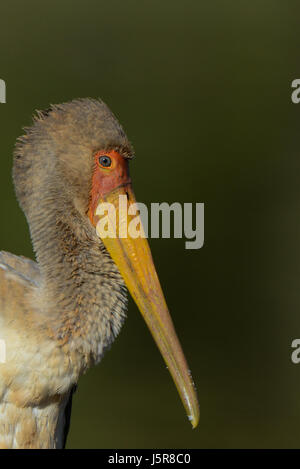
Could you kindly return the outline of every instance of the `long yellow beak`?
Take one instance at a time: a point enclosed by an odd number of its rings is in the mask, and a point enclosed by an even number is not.
[[[134,195],[130,184],[126,184],[102,196],[99,200],[95,211],[93,220],[98,234],[118,268],[130,293],[135,301],[159,349],[172,376],[193,428],[197,426],[199,419],[199,408],[194,383],[173,325],[157,275],[148,243],[145,237],[133,237],[129,227],[132,219],[126,210],[120,210],[119,206],[120,196],[126,199],[129,207],[136,203]],[[112,204],[115,216],[109,210],[105,211],[107,219],[104,224],[103,209],[107,203]],[[140,223],[140,233],[143,233],[142,224],[139,215],[135,215],[135,226]]]

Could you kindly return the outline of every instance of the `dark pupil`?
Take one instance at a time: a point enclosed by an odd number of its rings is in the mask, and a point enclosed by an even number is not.
[[[107,156],[101,156],[99,159],[100,164],[105,167],[109,167],[111,164],[111,158]]]

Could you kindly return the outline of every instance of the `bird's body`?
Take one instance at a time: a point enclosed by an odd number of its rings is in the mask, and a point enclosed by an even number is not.
[[[58,369],[62,370],[64,361],[63,357],[56,354],[59,350],[50,339],[41,329],[32,327],[35,323],[34,314],[30,304],[41,282],[40,274],[37,263],[27,259],[3,252],[0,255],[0,322],[1,340],[5,340],[6,348],[6,363],[1,364],[0,395],[0,448],[47,448],[62,447],[64,442],[64,430],[67,424],[65,416],[66,407],[71,395],[71,389],[66,367],[64,378],[68,383],[64,392],[51,392],[49,386],[45,386],[45,382],[55,384],[53,370]]]
[[[0,340],[4,341],[6,349],[5,363],[0,363],[0,448],[62,448],[64,444],[68,427],[72,394],[80,376],[91,366],[98,363],[118,333],[125,318],[126,300],[126,284],[141,310],[151,311],[151,294],[134,291],[134,279],[144,275],[139,265],[128,268],[118,258],[114,239],[111,246],[99,237],[95,222],[96,206],[113,192],[126,189],[127,197],[131,197],[127,163],[132,155],[132,148],[117,120],[102,102],[94,100],[79,100],[55,107],[44,113],[39,113],[34,125],[17,144],[14,165],[14,180],[17,196],[27,218],[37,262],[4,252],[0,253]],[[189,378],[180,355],[169,366],[180,370],[173,376],[179,387],[185,382],[185,404],[190,410],[194,405],[190,396],[192,385]],[[99,169],[93,158],[103,154],[115,165],[114,172],[107,172],[106,164]],[[169,361],[177,345],[172,338],[171,351],[163,351],[169,346],[164,337],[156,340]],[[155,337],[158,329],[149,314],[145,319]],[[144,244],[136,250],[152,265]],[[153,279],[152,291],[158,290],[156,275],[149,270]],[[154,310],[162,309],[163,300],[155,300]],[[133,261],[124,256],[127,263],[135,264],[139,256],[133,253]],[[163,309],[163,321],[169,321],[166,314]],[[171,323],[166,322],[166,334]]]

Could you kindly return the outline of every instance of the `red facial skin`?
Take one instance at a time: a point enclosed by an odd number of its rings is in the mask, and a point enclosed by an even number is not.
[[[99,150],[94,156],[95,164],[92,179],[92,183],[91,196],[88,215],[92,223],[93,223],[94,214],[100,198],[104,198],[108,194],[119,187],[132,183],[129,174],[129,168],[128,161],[115,150],[105,151]],[[110,167],[102,167],[98,160],[102,156],[109,156],[112,162]]]

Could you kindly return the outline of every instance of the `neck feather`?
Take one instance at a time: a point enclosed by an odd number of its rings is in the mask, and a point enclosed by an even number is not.
[[[110,346],[120,329],[125,317],[126,300],[127,296],[123,280],[118,270],[98,237],[87,216],[75,208],[74,201],[67,201],[67,194],[61,205],[57,200],[42,200],[32,213],[30,224],[32,240],[41,272],[42,280],[38,295],[38,304],[43,316],[48,323],[51,335],[62,345],[69,347],[78,353],[86,366],[99,361],[106,348]]]

